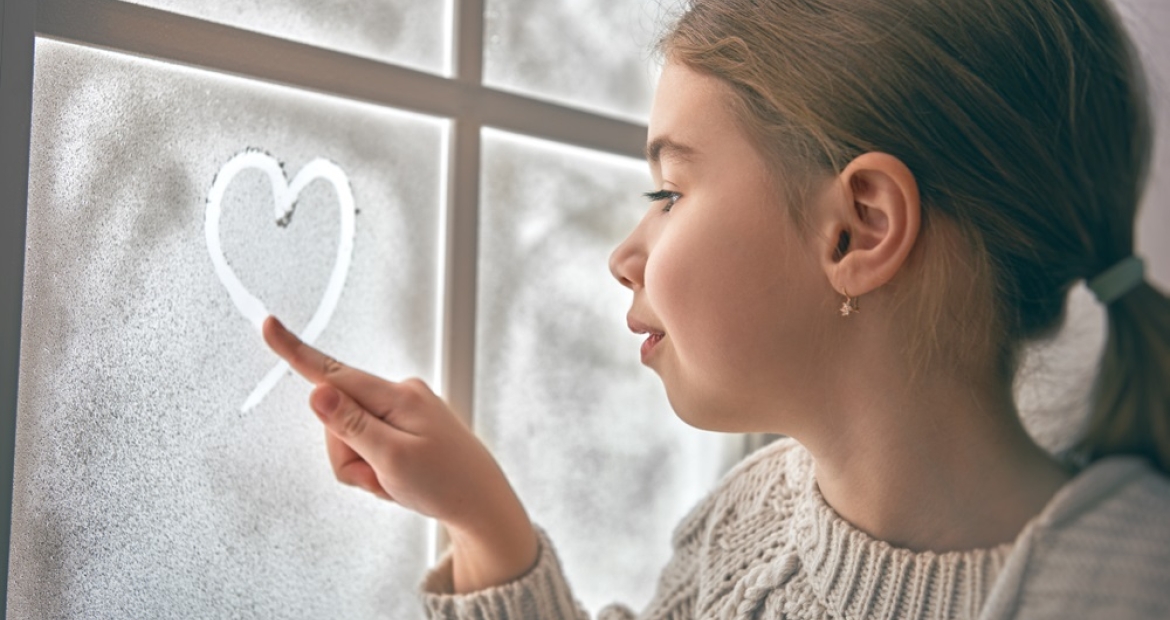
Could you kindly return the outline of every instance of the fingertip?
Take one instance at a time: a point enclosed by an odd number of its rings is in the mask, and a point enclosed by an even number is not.
[[[272,347],[279,332],[284,329],[280,321],[274,315],[270,315],[264,319],[261,325],[261,333],[263,338],[268,345]]]
[[[283,323],[273,315],[269,315],[262,324],[262,335],[266,343],[271,348],[279,354],[283,354],[284,351],[293,346],[299,341],[283,324]]]
[[[339,390],[328,385],[319,385],[314,390],[310,396],[310,405],[318,415],[324,419],[333,415],[336,411],[341,401],[341,394]]]

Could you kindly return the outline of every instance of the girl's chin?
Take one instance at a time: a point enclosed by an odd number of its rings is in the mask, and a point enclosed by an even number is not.
[[[697,382],[676,375],[667,368],[655,369],[663,383],[668,401],[675,414],[681,421],[694,428],[705,431],[723,433],[778,433],[776,428],[778,420],[774,417],[756,410],[753,414],[750,404],[742,400],[729,399],[727,394],[706,394],[699,392]]]
[[[663,381],[669,403],[676,416],[687,425],[700,430],[716,432],[729,432],[725,427],[729,419],[714,407],[706,407],[696,402],[695,395],[690,393],[685,394],[680,392],[669,377],[663,377],[663,372],[658,372]]]

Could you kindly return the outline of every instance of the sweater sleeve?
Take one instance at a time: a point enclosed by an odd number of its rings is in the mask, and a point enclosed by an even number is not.
[[[452,574],[452,558],[448,553],[425,576],[422,586],[423,604],[428,618],[432,620],[539,620],[543,619],[588,620],[588,615],[574,599],[550,540],[542,529],[537,528],[539,547],[537,562],[529,572],[512,582],[478,591],[464,594],[454,594]]]
[[[454,594],[452,582],[452,558],[447,554],[427,574],[422,584],[423,605],[429,620],[589,620],[589,615],[574,598],[550,539],[542,529],[537,528],[540,547],[537,562],[529,572],[513,582],[467,594]],[[661,574],[656,593],[643,615],[635,615],[626,605],[610,605],[600,611],[596,620],[679,620],[692,618],[698,588],[694,534],[706,505],[700,505],[676,530],[673,557]]]

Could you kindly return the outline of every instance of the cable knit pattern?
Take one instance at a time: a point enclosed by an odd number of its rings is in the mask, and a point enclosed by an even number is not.
[[[1011,548],[1010,544],[991,549],[938,554],[929,552],[917,553],[892,547],[854,528],[836,514],[813,488],[807,492],[811,500],[800,509],[808,512],[796,521],[808,529],[797,537],[797,548],[811,587],[835,617],[852,618],[884,617],[946,619],[976,617]]]
[[[1068,483],[1010,545],[964,552],[916,553],[876,540],[844,521],[826,504],[814,481],[811,455],[792,440],[781,440],[751,456],[734,469],[715,490],[680,523],[673,535],[674,555],[662,574],[653,598],[641,616],[622,606],[609,606],[598,615],[599,620],[776,619],[786,620],[896,618],[910,620],[1102,617],[1117,618],[1170,618],[1170,483],[1140,460],[1119,458],[1100,461]],[[541,552],[535,568],[513,583],[466,595],[451,595],[449,557],[430,572],[422,587],[429,618],[452,620],[587,620],[588,616],[572,596],[550,541],[540,530]]]
[[[423,591],[429,593],[423,601],[429,618],[458,619],[537,619],[584,618],[588,617],[571,595],[558,560],[545,533],[538,529],[540,548],[537,562],[533,569],[519,580],[469,595],[453,595],[452,562],[450,555],[444,556],[436,567],[429,572],[423,584]],[[612,620],[620,620],[624,616],[611,614]]]

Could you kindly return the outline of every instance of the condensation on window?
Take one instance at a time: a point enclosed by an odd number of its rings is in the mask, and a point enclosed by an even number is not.
[[[1155,143],[1147,187],[1138,215],[1136,234],[1137,253],[1146,258],[1150,281],[1160,286],[1162,290],[1170,289],[1170,215],[1170,4],[1162,0],[1115,0],[1115,4],[1141,56],[1147,78],[1147,85],[1151,99]]]
[[[451,0],[281,0],[277,1],[249,0],[230,2],[208,2],[204,0],[125,0],[130,2],[308,44],[441,74],[448,73]]]
[[[258,397],[255,391],[276,367],[238,293],[241,289],[302,334],[318,319],[316,344],[342,360],[384,376],[435,378],[443,173],[447,122],[218,74],[42,39],[37,44],[8,611],[12,617],[178,618],[287,617],[418,618],[416,585],[429,557],[425,520],[336,482],[325,455],[323,427],[307,406],[308,382],[284,372]]]
[[[605,3],[592,0],[486,0],[484,78],[487,85],[552,100],[572,106],[592,109],[610,115],[644,122],[648,116],[658,69],[651,49],[658,34],[674,13],[673,3],[660,0],[638,0],[620,3]]]
[[[644,162],[486,130],[484,136],[476,376],[476,429],[492,448],[536,521],[552,535],[578,597],[593,610],[618,600],[638,608],[647,602],[670,551],[669,536],[677,522],[713,483],[720,470],[719,436],[692,429],[673,415],[659,379],[639,362],[641,337],[628,332],[625,317],[632,294],[609,275],[608,254],[633,228],[649,205],[640,194],[652,188]]]

